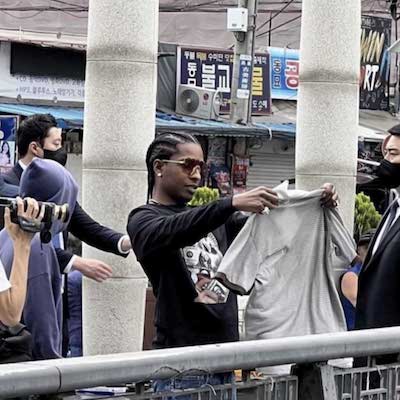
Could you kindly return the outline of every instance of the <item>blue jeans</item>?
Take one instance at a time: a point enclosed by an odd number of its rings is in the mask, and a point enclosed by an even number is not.
[[[194,375],[188,375],[175,378],[153,381],[153,388],[154,392],[161,392],[177,390],[201,388],[207,386],[215,386],[229,383],[234,383],[234,377],[233,373],[220,373],[216,374]],[[222,393],[215,399],[222,400],[236,400],[237,398],[235,385],[233,384],[232,389],[231,396],[227,393]],[[197,395],[187,395],[183,396],[163,396],[162,399],[173,400],[191,400],[198,397],[191,397]]]

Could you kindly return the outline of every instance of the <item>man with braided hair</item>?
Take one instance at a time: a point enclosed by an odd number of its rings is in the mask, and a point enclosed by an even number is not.
[[[265,208],[275,208],[278,204],[278,197],[274,191],[264,186],[202,206],[191,208],[186,205],[191,199],[201,180],[205,165],[202,148],[197,140],[191,135],[182,133],[165,133],[158,136],[151,144],[147,152],[146,161],[148,172],[148,203],[132,211],[129,216],[127,229],[136,255],[151,283],[156,297],[156,309],[155,316],[156,336],[152,346],[159,348],[208,344],[237,341],[239,337],[238,330],[238,313],[236,296],[213,278],[225,252],[244,224],[246,218],[236,211],[262,213]],[[204,384],[219,384],[231,379],[232,374],[215,374],[213,375],[199,375],[170,380],[162,380],[155,383],[156,392],[173,388],[198,387]],[[322,200],[324,204],[330,205],[338,198],[331,185],[326,185]]]

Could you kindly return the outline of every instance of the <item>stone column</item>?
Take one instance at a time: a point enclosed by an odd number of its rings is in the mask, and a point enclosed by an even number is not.
[[[296,187],[303,189],[312,189],[320,187],[323,182],[331,182],[336,185],[341,201],[340,210],[346,225],[352,233],[353,225],[357,147],[359,96],[358,78],[360,67],[360,54],[361,8],[360,0],[303,0],[300,54],[300,83],[298,95],[297,129],[296,140]]]
[[[128,212],[146,201],[147,177],[145,162],[145,152],[154,135],[155,128],[156,74],[158,30],[158,0],[135,1],[117,0],[90,0],[89,10],[87,64],[86,73],[85,121],[83,147],[83,204],[86,211],[98,221],[121,232],[126,232]],[[132,254],[126,259],[101,252],[84,245],[83,257],[100,259],[110,264],[114,271],[113,278],[100,285],[85,278],[83,285],[83,343],[85,355],[115,353],[141,350],[143,337],[146,279],[142,270]]]

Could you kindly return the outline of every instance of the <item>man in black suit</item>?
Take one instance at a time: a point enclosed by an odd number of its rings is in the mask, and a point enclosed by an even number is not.
[[[23,171],[35,157],[52,159],[65,166],[67,158],[67,153],[62,147],[61,131],[57,126],[56,120],[49,114],[37,114],[25,119],[18,128],[17,139],[19,161],[10,172],[3,175],[6,183],[18,186]],[[77,203],[67,230],[87,244],[101,250],[123,256],[127,255],[131,248],[129,237],[104,226],[95,221],[83,210],[81,206]],[[59,236],[59,245],[57,251],[61,272],[68,273],[72,267],[91,279],[101,282],[110,277],[112,273],[111,267],[99,260],[82,258],[67,251],[63,245],[67,236]]]
[[[362,329],[400,326],[400,203],[400,199],[396,198],[385,213],[371,242],[359,277],[359,281],[356,310],[356,329]],[[382,146],[384,158],[377,172],[379,183],[389,188],[397,188],[400,184],[400,125],[396,125],[389,130],[389,135],[384,141]],[[398,355],[390,355],[377,358],[377,363],[386,363],[396,361]],[[364,364],[361,360],[358,365]]]

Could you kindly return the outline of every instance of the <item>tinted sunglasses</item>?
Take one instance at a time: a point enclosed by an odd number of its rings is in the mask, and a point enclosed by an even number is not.
[[[159,160],[166,163],[168,163],[177,164],[182,166],[182,167],[188,174],[192,175],[194,170],[198,167],[200,170],[201,176],[202,174],[203,177],[207,170],[207,166],[205,162],[203,161],[191,158],[186,158],[182,160],[170,160],[165,159]]]

